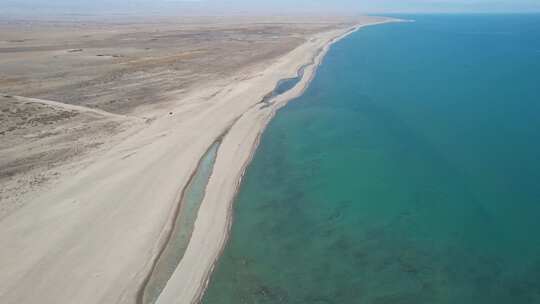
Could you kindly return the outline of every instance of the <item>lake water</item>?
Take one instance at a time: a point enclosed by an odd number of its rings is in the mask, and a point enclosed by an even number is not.
[[[179,204],[179,209],[173,225],[171,233],[151,272],[147,282],[144,285],[141,296],[140,303],[145,304],[154,304],[164,288],[180,262],[188,246],[192,234],[199,209],[205,194],[206,187],[212,172],[217,152],[221,142],[216,140],[202,158],[197,168],[183,192]]]
[[[213,275],[202,303],[211,304],[265,303],[363,303],[372,304],[472,303],[540,303],[540,15],[423,15],[403,17],[415,19],[416,23],[396,23],[365,28],[334,45],[305,94],[282,109],[270,124],[248,169],[235,204],[231,236]]]

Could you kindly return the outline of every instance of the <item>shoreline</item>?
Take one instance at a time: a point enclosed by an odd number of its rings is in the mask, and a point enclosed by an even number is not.
[[[90,155],[84,169],[67,175],[51,188],[38,193],[21,209],[0,221],[0,235],[4,248],[0,253],[0,300],[4,303],[38,303],[50,304],[74,302],[87,303],[136,303],[137,295],[172,230],[183,193],[202,158],[216,140],[223,137],[186,252],[157,302],[162,303],[190,303],[203,295],[208,279],[226,241],[232,220],[232,206],[244,172],[256,150],[258,141],[266,125],[278,109],[303,92],[325,54],[319,50],[327,48],[339,38],[350,34],[350,30],[395,19],[367,17],[358,26],[336,29],[311,35],[303,44],[268,64],[222,79],[215,83],[201,84],[193,91],[172,101],[170,110],[155,112],[146,125],[102,153]],[[274,98],[271,106],[263,108],[260,102],[268,92],[272,91],[278,81],[295,75],[302,64],[308,62],[318,57],[316,64],[307,67],[304,76],[297,85],[285,93]],[[166,299],[165,291],[172,289],[170,301]],[[176,297],[176,291],[189,296]]]
[[[294,87],[283,93],[266,100],[267,93],[260,102],[268,102],[253,113],[253,109],[241,116],[239,120],[252,113],[260,121],[252,121],[258,124],[256,134],[251,134],[251,138],[239,144],[249,145],[250,147],[244,156],[244,160],[236,173],[236,183],[234,184],[232,197],[226,202],[225,225],[220,237],[212,240],[219,244],[218,250],[213,252],[211,263],[206,265],[204,273],[199,273],[199,278],[186,278],[181,275],[182,270],[180,265],[190,263],[185,261],[188,250],[194,246],[191,244],[198,241],[193,239],[194,231],[183,259],[178,266],[156,302],[157,303],[199,303],[202,299],[211,279],[212,274],[227,243],[234,218],[234,202],[238,194],[244,175],[256,152],[266,127],[280,109],[303,94],[315,76],[318,68],[333,44],[336,43],[364,27],[395,22],[404,22],[404,20],[389,18],[385,20],[366,24],[359,24],[349,28],[345,32],[331,39],[316,51],[310,62],[302,64],[299,68],[304,70],[300,80]],[[219,160],[227,140],[238,124],[234,124],[224,136],[224,140],[217,153],[213,171],[200,208],[206,207],[206,194],[214,190],[210,184],[214,176],[218,163],[222,165],[223,161]],[[198,287],[178,292],[178,282],[186,281],[199,281]],[[186,298],[186,292],[191,295]],[[261,112],[267,115],[260,116]],[[199,217],[195,224],[197,225]]]

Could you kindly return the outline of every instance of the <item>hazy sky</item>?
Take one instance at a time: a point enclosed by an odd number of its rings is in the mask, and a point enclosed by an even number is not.
[[[154,12],[200,14],[217,14],[259,12],[284,13],[302,13],[306,12],[317,13],[351,13],[420,12],[540,12],[540,0],[0,0],[0,11],[41,12],[111,12],[115,13],[122,12]]]

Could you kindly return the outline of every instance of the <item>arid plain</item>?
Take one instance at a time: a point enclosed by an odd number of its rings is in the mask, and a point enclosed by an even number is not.
[[[199,90],[218,92],[220,88],[262,68],[304,42],[310,34],[351,24],[351,20],[331,19],[325,22],[314,22],[309,19],[303,23],[287,18],[267,18],[260,21],[250,18],[191,18],[179,21],[168,18],[152,19],[136,22],[129,19],[118,22],[90,20],[84,23],[69,21],[36,21],[22,20],[0,21],[0,82],[1,104],[0,180],[2,184],[0,218],[28,201],[22,196],[30,190],[56,179],[62,170],[55,168],[77,160],[84,154],[102,147],[123,131],[149,121],[177,106],[183,97]],[[63,104],[76,105],[105,111],[90,113],[82,108],[65,108]],[[59,102],[54,104],[11,96],[28,97]],[[182,104],[186,109],[194,105]]]

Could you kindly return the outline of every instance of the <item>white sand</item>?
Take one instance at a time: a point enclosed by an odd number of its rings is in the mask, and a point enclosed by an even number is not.
[[[215,140],[230,128],[221,145],[203,203],[200,209],[191,241],[182,261],[160,297],[157,303],[191,303],[200,297],[212,268],[224,245],[230,224],[231,205],[246,165],[249,161],[262,131],[277,109],[302,92],[314,73],[315,66],[307,68],[301,84],[278,98],[272,106],[261,109],[257,104],[265,94],[273,89],[278,80],[293,76],[299,67],[311,61],[321,48],[327,47],[332,40],[343,35],[345,31],[333,31],[317,35],[258,74],[245,76],[243,81],[232,81],[209,99],[217,87],[204,88],[183,102],[183,106],[172,115],[165,114],[135,135],[128,138],[94,161],[84,170],[66,180],[0,222],[0,304],[40,303],[47,304],[76,303],[134,303],[137,292],[164,240],[182,189],[186,185],[200,158]],[[321,61],[324,51],[315,61]],[[193,106],[184,107],[188,101]]]

